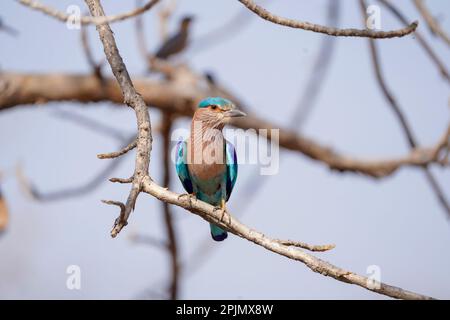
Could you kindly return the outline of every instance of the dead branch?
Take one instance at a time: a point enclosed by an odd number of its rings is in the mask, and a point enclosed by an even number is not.
[[[217,224],[220,227],[240,237],[256,244],[268,250],[293,260],[300,261],[313,271],[346,283],[357,285],[371,291],[399,299],[432,299],[432,298],[396,287],[382,283],[374,287],[369,279],[331,264],[296,248],[287,245],[281,244],[282,240],[276,240],[269,237],[242,224],[227,211],[228,218],[222,220],[222,214],[216,210],[213,206],[201,201],[187,195],[180,195],[173,192],[156,184],[149,177],[145,177],[143,184],[143,191],[157,198],[162,201],[181,207],[201,217],[207,221]]]
[[[441,26],[428,9],[426,5],[423,0],[413,0],[414,3],[417,9],[425,20],[429,27],[431,32],[436,36],[440,37],[449,47],[450,45],[450,36],[443,30]]]
[[[379,54],[377,49],[377,45],[373,39],[368,39],[369,43],[372,63],[377,82],[383,94],[400,125],[405,135],[411,150],[418,149],[418,144],[414,136],[412,129],[405,116],[397,100],[388,86],[381,69],[380,59]],[[449,218],[450,216],[450,206],[446,199],[443,191],[440,187],[436,179],[427,165],[424,165],[423,168],[426,178],[445,212]],[[365,11],[366,5],[365,0],[360,0],[360,6],[364,19],[366,16]]]
[[[420,32],[415,32],[415,36],[418,42],[422,47],[436,66],[440,72],[443,78],[450,82],[450,75],[445,65],[433,50],[426,40],[421,34]],[[403,14],[393,3],[385,0],[379,0],[386,8],[390,10],[395,17],[404,24],[406,25],[408,22],[407,18]]]
[[[167,250],[170,257],[171,273],[171,280],[169,288],[169,295],[172,301],[178,299],[178,294],[180,270],[177,235],[175,228],[175,223],[173,219],[173,214],[171,206],[166,202],[161,202],[163,210],[167,239]],[[172,163],[170,158],[171,152],[171,137],[170,135],[173,122],[171,115],[166,113],[163,116],[161,133],[163,138],[163,152],[162,165],[164,172],[163,185],[169,188],[171,179],[170,168]]]
[[[262,18],[273,23],[285,26],[328,35],[332,36],[351,37],[364,37],[376,39],[385,39],[397,37],[402,37],[410,34],[414,32],[418,26],[418,20],[412,23],[403,29],[388,31],[381,31],[353,29],[343,29],[328,27],[308,22],[299,21],[281,17],[275,15],[258,5],[251,0],[237,0],[240,2],[250,10]]]
[[[148,175],[150,159],[150,155],[152,147],[152,138],[150,118],[147,106],[144,100],[134,87],[125,65],[120,55],[111,29],[107,22],[96,26],[101,41],[103,45],[106,57],[113,73],[121,89],[124,99],[124,103],[131,107],[135,111],[137,122],[137,149],[132,187],[125,206],[121,206],[121,212],[119,218],[117,219],[111,232],[112,237],[115,237],[127,223],[128,218],[135,206],[136,201],[142,187],[143,178]],[[103,8],[98,0],[85,0],[93,17],[100,17],[104,16]],[[110,202],[114,204],[118,203]]]
[[[8,226],[9,222],[9,214],[5,199],[1,189],[0,187],[0,234],[1,236],[3,232],[5,232]]]

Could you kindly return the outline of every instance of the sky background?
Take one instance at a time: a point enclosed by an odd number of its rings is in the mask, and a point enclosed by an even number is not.
[[[108,235],[118,209],[101,204],[100,199],[125,200],[129,187],[106,183],[83,197],[44,203],[31,200],[21,189],[14,172],[19,163],[28,178],[43,192],[84,184],[108,164],[96,158],[96,154],[116,150],[119,142],[56,116],[58,110],[81,114],[131,134],[135,131],[134,113],[129,109],[113,107],[110,103],[81,104],[71,103],[52,103],[44,106],[12,108],[0,113],[0,184],[10,210],[11,220],[8,232],[0,238],[0,298],[124,299],[161,297],[170,275],[168,254],[157,248],[131,241],[131,235],[140,234],[164,239],[164,225],[160,202],[150,196],[142,195],[127,226],[115,240]],[[366,274],[368,266],[379,265],[383,282],[439,298],[450,298],[450,252],[450,224],[420,170],[403,168],[392,176],[378,181],[362,176],[332,172],[321,163],[310,160],[299,153],[282,151],[279,174],[259,179],[268,180],[245,209],[242,222],[273,237],[297,240],[317,244],[334,243],[338,246],[330,252],[315,255],[358,274]],[[244,9],[238,1],[180,0],[170,27],[174,31],[182,14],[194,14],[197,18],[193,29],[192,48],[178,58],[199,72],[212,71],[222,83],[240,97],[259,115],[283,126],[288,124],[305,87],[323,35],[277,26],[248,13],[249,24],[230,37],[205,50],[195,50],[195,41],[214,27],[222,25]],[[384,297],[312,272],[302,264],[274,254],[233,235],[223,243],[214,243],[209,237],[209,227],[203,219],[174,207],[177,232],[185,270],[180,285],[180,297],[188,299],[350,299],[379,299]],[[332,65],[312,114],[303,130],[304,134],[347,154],[367,158],[395,157],[407,154],[408,148],[399,125],[377,86],[373,73],[366,39],[338,38]],[[435,145],[449,123],[449,88],[417,42],[410,36],[402,39],[378,41],[384,72],[421,145]],[[20,32],[19,38],[0,33],[0,68],[4,71],[32,73],[90,73],[80,43],[80,31],[67,29],[64,24],[12,1],[1,1],[0,17]],[[266,7],[278,15],[325,24],[328,1],[269,1]],[[137,46],[133,20],[112,25],[121,54],[132,76],[143,76],[145,68]],[[449,48],[431,35],[410,0],[395,1],[410,20],[421,19],[420,31],[428,40],[449,69]],[[242,165],[234,192],[227,207],[237,214],[248,198],[243,188],[256,165]],[[358,1],[341,1],[340,26],[362,28],[362,21]],[[450,30],[450,1],[428,0],[427,4],[446,30]],[[159,44],[157,15],[152,11],[144,15],[148,40],[153,51]],[[151,167],[152,177],[161,182],[161,138],[156,135]],[[68,290],[66,269],[70,264],[81,267],[81,290]],[[134,1],[105,1],[103,2],[107,15],[134,9]],[[450,198],[450,169],[432,168],[444,191]],[[128,177],[133,169],[133,156],[129,155],[111,176]],[[382,7],[382,28],[388,30],[402,26]],[[89,27],[90,42],[97,58],[102,59],[102,49],[94,28]],[[86,9],[83,1],[46,1],[48,5],[64,10],[72,3]],[[174,179],[170,188],[178,192],[184,192],[179,181]],[[150,109],[153,122],[157,124],[158,110]],[[176,126],[188,128],[189,122],[181,119]],[[197,268],[194,264],[206,255],[207,260]],[[191,257],[201,246],[202,255]]]

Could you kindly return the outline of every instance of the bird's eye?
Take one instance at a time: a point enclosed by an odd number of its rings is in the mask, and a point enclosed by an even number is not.
[[[212,110],[216,110],[217,108],[217,106],[216,105],[212,105],[211,108]]]

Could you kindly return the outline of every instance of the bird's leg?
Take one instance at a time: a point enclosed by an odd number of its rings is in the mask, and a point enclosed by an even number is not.
[[[221,216],[220,221],[223,222],[226,215],[228,216],[228,223],[231,223],[231,218],[229,214],[227,212],[226,203],[225,199],[222,199],[220,205],[217,207],[216,208],[221,211]]]

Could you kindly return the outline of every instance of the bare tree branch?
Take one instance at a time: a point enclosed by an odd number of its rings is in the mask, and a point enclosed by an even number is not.
[[[141,55],[146,63],[147,66],[150,66],[150,62],[152,60],[153,56],[150,51],[148,46],[147,39],[145,32],[145,26],[141,15],[137,15],[135,19],[135,27],[137,39],[138,48]],[[139,6],[142,2],[142,0],[136,0],[136,5]],[[148,68],[150,71],[150,67]]]
[[[101,80],[103,79],[102,71],[101,69],[103,65],[104,61],[98,62],[96,62],[93,54],[89,44],[89,41],[87,33],[86,28],[82,27],[81,30],[81,37],[82,47],[89,65],[91,68],[95,76],[96,75],[100,81]]]
[[[179,195],[155,184],[149,177],[145,177],[143,184],[143,191],[157,198],[162,201],[179,206],[201,217],[207,221],[216,224],[220,227],[240,237],[256,244],[268,250],[286,257],[290,259],[300,261],[313,271],[346,283],[357,285],[371,291],[399,299],[432,299],[429,297],[383,283],[376,283],[375,285],[367,278],[338,267],[291,246],[282,244],[285,241],[273,239],[242,224],[227,211],[228,218],[222,219],[222,213],[215,209],[215,207],[188,195]],[[291,244],[290,240],[285,243]]]
[[[46,202],[49,201],[54,201],[65,200],[69,198],[84,196],[97,188],[106,181],[125,158],[118,158],[111,162],[91,179],[80,185],[68,187],[62,187],[55,191],[43,192],[32,182],[28,179],[22,171],[18,171],[18,180],[22,190],[34,200]]]
[[[290,129],[298,128],[298,130],[304,126],[304,124],[310,113],[320,92],[320,89],[324,87],[324,82],[327,73],[330,68],[333,53],[334,53],[337,39],[333,37],[323,37],[318,54],[314,61],[308,80],[306,82],[306,86],[302,91],[302,95],[298,106],[294,114],[291,118],[290,125]],[[340,0],[329,0],[327,12],[327,20],[329,25],[334,26],[338,24],[340,12]]]
[[[144,100],[141,95],[137,93],[117,48],[114,37],[109,25],[107,23],[96,26],[104,48],[105,54],[115,77],[120,86],[125,103],[134,109],[137,122],[137,148],[135,165],[132,186],[126,205],[118,201],[104,200],[105,203],[120,207],[120,214],[111,233],[114,238],[126,224],[138,196],[141,191],[145,192],[166,203],[179,206],[198,215],[204,219],[238,236],[254,243],[268,250],[286,257],[303,263],[313,271],[346,283],[354,284],[369,290],[395,298],[406,299],[431,299],[429,297],[382,283],[375,283],[367,278],[335,266],[301,250],[297,247],[309,247],[302,243],[289,241],[277,240],[268,237],[257,231],[251,229],[241,223],[226,211],[227,218],[222,220],[223,214],[214,207],[191,196],[173,193],[166,188],[160,186],[153,182],[148,173],[152,143],[152,136],[149,113]],[[85,0],[93,16],[98,17],[105,16],[99,0]],[[317,248],[315,245],[310,248]]]
[[[169,295],[172,300],[176,300],[178,297],[179,280],[180,270],[180,265],[178,261],[178,246],[176,233],[171,206],[166,202],[161,202],[163,210],[167,237],[167,249],[170,257],[171,273],[171,280],[169,290]],[[171,179],[170,169],[171,163],[171,136],[170,136],[172,125],[172,119],[171,115],[166,113],[163,116],[161,133],[163,138],[163,168],[164,170],[163,185],[169,188]]]
[[[415,138],[411,128],[399,104],[388,86],[381,69],[380,59],[375,41],[372,39],[368,39],[369,43],[372,63],[378,84],[383,94],[386,99],[400,124],[408,142],[410,149],[413,150],[418,148],[418,144]],[[450,217],[450,206],[446,199],[443,191],[440,187],[436,179],[432,174],[427,165],[424,165],[424,171],[427,179],[442,207],[445,211],[448,217]],[[366,18],[366,10],[365,12],[366,5],[365,0],[360,0],[360,5],[364,18]]]
[[[93,17],[87,17],[83,16],[79,17],[79,22],[84,25],[91,24],[100,25],[106,23],[112,23],[125,20],[139,15],[149,10],[156,4],[161,0],[151,0],[141,7],[133,10],[129,12],[111,16]],[[18,2],[33,9],[64,22],[70,21],[73,17],[55,9],[42,4],[35,0],[18,0]]]
[[[414,3],[416,7],[423,17],[427,23],[431,31],[434,35],[440,37],[449,47],[450,45],[450,36],[443,30],[441,26],[428,9],[426,5],[423,0],[413,0]]]
[[[343,172],[350,172],[363,174],[375,178],[381,178],[391,175],[404,166],[421,167],[428,164],[448,165],[447,161],[443,161],[438,155],[448,148],[449,130],[445,132],[437,144],[427,148],[414,149],[410,154],[397,158],[376,160],[372,159],[360,159],[342,154],[331,148],[288,129],[283,128],[248,113],[246,118],[233,123],[237,127],[243,129],[252,129],[259,133],[261,129],[279,129],[279,146],[288,150],[300,152],[311,159],[321,162],[331,169]],[[92,102],[109,101],[120,104],[123,102],[123,96],[119,88],[113,79],[105,79],[104,84],[100,85],[94,76],[90,76],[55,74],[32,74],[26,75],[11,73],[0,73],[0,111],[9,108],[20,105],[42,103],[53,101],[75,101],[83,103]],[[206,96],[210,96],[211,91],[199,87],[186,89],[171,81],[154,81],[146,79],[135,79],[136,89],[141,92],[146,103],[151,106],[165,112],[172,112],[182,116],[192,116],[198,102]],[[234,97],[226,97],[235,102]],[[272,139],[269,134],[268,139]]]
[[[121,57],[114,38],[112,30],[106,22],[97,26],[97,30],[104,48],[105,54],[113,73],[119,84],[122,92],[125,104],[134,109],[136,115],[138,132],[137,137],[137,148],[132,187],[125,206],[121,207],[121,212],[119,218],[117,219],[111,232],[112,237],[115,237],[127,223],[128,218],[135,206],[136,201],[142,187],[143,178],[148,175],[150,159],[150,154],[152,147],[152,138],[150,118],[147,106],[144,100],[134,87],[125,65]],[[85,0],[93,17],[100,17],[104,16],[103,8],[98,0]]]
[[[422,47],[439,70],[442,76],[450,83],[450,75],[444,63],[440,59],[425,39],[420,33],[416,31],[415,36],[417,40]],[[388,1],[384,0],[379,0],[384,6],[390,10],[395,17],[404,24],[406,25],[408,22],[407,18],[403,15],[401,11],[392,3]]]
[[[9,214],[5,199],[1,189],[0,187],[0,236],[5,232],[8,226],[9,222]]]
[[[100,159],[110,159],[117,158],[123,155],[137,147],[137,142],[136,138],[133,138],[133,141],[119,151],[115,152],[108,153],[104,154],[99,154],[96,156]]]
[[[129,239],[133,242],[135,243],[149,245],[149,246],[161,249],[166,250],[168,246],[166,242],[162,240],[146,235],[142,235],[133,233],[129,235]]]
[[[300,132],[310,113],[322,88],[328,70],[331,64],[332,56],[334,52],[335,43],[338,38],[323,36],[318,53],[315,59],[306,83],[306,87],[302,89],[302,93],[300,101],[292,116],[289,116],[289,123],[288,128],[297,132]],[[249,176],[242,186],[238,195],[238,211],[237,215],[242,218],[253,201],[268,180],[269,179],[263,179],[259,173],[259,168],[255,167]],[[201,243],[188,260],[186,275],[190,276],[206,262],[209,255],[216,252],[220,249],[210,246],[206,248],[205,243]],[[340,0],[329,0],[327,8],[327,24],[331,26],[337,26],[340,14]]]
[[[364,37],[378,39],[383,39],[406,36],[414,32],[418,26],[418,22],[416,21],[412,23],[404,29],[389,31],[381,31],[353,29],[341,29],[323,26],[321,25],[289,19],[277,16],[264,9],[256,4],[251,0],[237,0],[245,6],[263,19],[271,22],[277,24],[293,28],[296,28],[314,32],[326,34],[331,36],[354,37]]]
[[[167,39],[168,35],[168,23],[170,18],[174,12],[176,8],[177,4],[177,0],[170,0],[170,3],[168,4],[164,7],[159,10],[158,14],[159,20],[160,38],[163,42]]]

